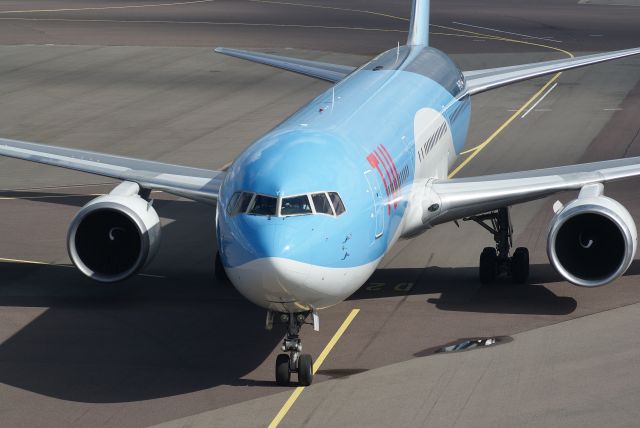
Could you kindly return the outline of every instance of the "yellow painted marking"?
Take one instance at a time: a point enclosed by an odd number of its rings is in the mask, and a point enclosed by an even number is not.
[[[313,373],[315,374],[338,341],[359,312],[359,309],[352,309],[350,313],[325,347],[313,365]],[[277,427],[306,387],[298,386],[292,393],[273,420],[271,422],[268,427],[273,428]]]
[[[0,262],[8,262],[25,264],[44,265],[52,265],[51,263],[35,261],[6,258],[0,258]],[[59,265],[62,266],[70,266],[68,265]]]
[[[58,264],[38,261],[7,258],[0,258],[0,262],[15,263],[37,265],[41,265],[59,267],[69,268],[73,268],[75,266],[71,264]],[[142,276],[156,278],[161,278],[163,279],[167,277],[165,276],[152,274],[140,273],[139,272],[138,276]]]
[[[152,24],[198,25],[225,26],[267,27],[288,28],[319,29],[360,31],[383,32],[392,32],[407,33],[407,30],[356,27],[336,26],[306,25],[294,24],[257,23],[235,22],[190,21],[154,20],[127,20],[105,19],[90,19],[40,18],[0,17],[1,21],[22,21],[45,22],[83,22],[106,23]]]
[[[30,13],[53,12],[83,11],[94,10],[124,9],[139,8],[163,7],[170,6],[187,5],[201,3],[209,3],[216,0],[195,0],[191,1],[170,3],[152,4],[135,5],[117,6],[95,7],[72,8],[50,9],[19,10],[0,11],[0,14],[11,14]]]
[[[95,195],[73,194],[66,194],[64,195],[56,195],[36,196],[14,197],[0,197],[0,200],[33,200],[44,199],[59,198],[78,197],[93,196]]]
[[[0,190],[0,192],[18,192],[41,191],[48,191],[60,189],[71,188],[91,187],[111,185],[119,184],[116,182],[103,182],[105,183],[85,184],[70,185],[60,186],[33,187],[28,188],[24,188],[8,189]]]
[[[448,176],[450,179],[458,173],[489,144],[501,133],[530,105],[539,97],[543,94],[546,89],[557,80],[563,74],[560,72],[554,75],[544,86],[531,97],[519,108],[500,126],[486,139],[480,144],[471,149],[462,152],[461,155],[471,153],[468,157],[461,162]],[[538,43],[488,35],[472,31],[464,30],[451,27],[436,25],[432,26],[457,31],[473,35],[481,36],[495,40],[529,45],[551,49],[565,54],[572,58],[575,56],[572,53],[566,50],[553,46],[546,45]]]
[[[35,200],[44,199],[63,198],[76,197],[99,196],[103,196],[107,193],[94,193],[92,194],[75,194],[53,195],[30,196],[20,197],[0,197],[0,200]],[[150,193],[163,193],[159,190],[155,190]],[[25,192],[23,193],[27,193],[30,191],[16,191],[16,193]]]
[[[249,0],[249,1],[258,3],[275,4],[303,7],[316,8],[350,12],[368,14],[386,17],[399,20],[405,21],[409,21],[409,19],[387,14],[373,11],[353,9],[336,7],[316,5],[305,4],[286,2],[266,0]]]
[[[534,46],[541,47],[553,50],[563,53],[572,58],[575,56],[570,52],[561,48],[554,46],[547,45],[539,43],[520,40],[514,39],[498,36],[490,35],[467,30],[463,30],[458,28],[432,24],[430,25],[434,27],[446,29],[479,36],[492,39],[492,40],[523,44]]]
[[[479,145],[474,148],[472,153],[451,172],[448,177],[452,178],[461,170],[501,133],[533,102],[554,82],[560,77],[561,73],[557,73],[537,92],[531,97],[497,129],[485,140]]]

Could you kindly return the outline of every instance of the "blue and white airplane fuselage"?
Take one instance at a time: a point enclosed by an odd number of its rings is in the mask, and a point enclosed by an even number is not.
[[[230,280],[241,293],[256,304],[278,312],[297,312],[324,308],[341,302],[366,282],[386,252],[403,235],[414,235],[422,230],[422,194],[413,199],[414,182],[427,178],[445,178],[466,139],[470,117],[470,97],[458,97],[464,86],[462,72],[445,54],[433,48],[404,46],[383,53],[316,98],[244,151],[231,166],[221,188],[217,221],[218,242],[221,258]],[[339,216],[314,213],[303,215],[270,215],[234,214],[225,209],[238,191],[279,198],[333,191],[340,195],[346,210]]]

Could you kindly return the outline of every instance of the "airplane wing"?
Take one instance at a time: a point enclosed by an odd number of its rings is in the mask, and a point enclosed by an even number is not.
[[[517,172],[464,178],[424,181],[425,190],[423,204],[424,209],[423,222],[433,225],[487,212],[500,208],[542,198],[561,191],[578,190],[587,184],[602,183],[640,176],[640,157],[620,159]],[[434,202],[440,206],[432,212],[428,208],[433,209]]]
[[[634,55],[640,54],[640,48],[629,49],[565,59],[556,60],[513,66],[463,72],[466,83],[466,94],[472,95],[514,83],[562,71],[581,67]]]
[[[0,155],[69,169],[122,180],[135,182],[145,189],[160,190],[190,199],[208,203],[215,204],[218,196],[220,186],[225,175],[224,172],[182,166],[132,158],[98,153],[94,152],[0,138]]]
[[[294,58],[254,52],[220,47],[213,50],[215,52],[242,59],[282,69],[333,83],[338,82],[357,69],[354,67]]]

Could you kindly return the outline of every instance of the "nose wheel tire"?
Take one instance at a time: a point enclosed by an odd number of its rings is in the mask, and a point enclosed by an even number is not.
[[[276,363],[275,373],[276,377],[276,383],[281,386],[285,386],[289,385],[290,381],[290,358],[288,354],[280,354],[277,356]]]
[[[299,356],[298,363],[298,381],[300,386],[308,386],[312,384],[313,378],[313,362],[312,357],[308,354],[303,354]]]
[[[311,355],[307,354],[302,354],[302,342],[299,335],[300,329],[305,322],[311,311],[299,313],[281,313],[279,317],[280,321],[288,323],[287,333],[283,340],[282,351],[287,353],[277,355],[275,372],[277,384],[283,386],[289,385],[291,372],[298,374],[298,382],[300,386],[309,386],[313,380],[313,361]]]

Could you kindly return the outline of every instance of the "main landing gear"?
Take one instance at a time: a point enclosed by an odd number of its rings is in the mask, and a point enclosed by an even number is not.
[[[283,341],[282,350],[284,353],[279,354],[276,360],[275,374],[277,384],[284,386],[288,385],[290,381],[291,373],[298,373],[298,384],[302,386],[307,386],[311,384],[313,380],[313,362],[312,357],[308,354],[302,354],[302,344],[299,335],[300,329],[306,322],[309,312],[292,314],[282,313],[279,317],[280,321],[288,324],[287,333]],[[267,329],[270,325],[269,317],[274,315],[268,315]]]
[[[529,274],[529,253],[527,248],[521,247],[515,249],[512,256],[508,256],[512,245],[512,235],[513,229],[510,220],[508,208],[505,207],[493,212],[462,219],[465,221],[474,221],[484,228],[492,234],[496,243],[495,247],[485,247],[480,255],[479,276],[481,284],[489,284],[495,281],[496,277],[502,274],[509,275],[515,283],[523,283],[527,281]]]

